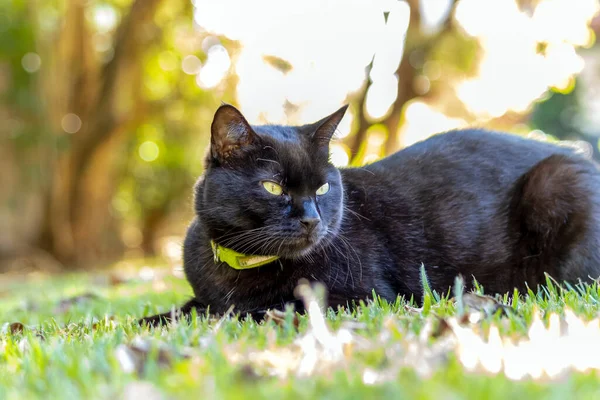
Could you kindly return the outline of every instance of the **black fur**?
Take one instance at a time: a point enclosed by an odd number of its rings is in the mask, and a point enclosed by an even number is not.
[[[330,305],[335,306],[370,297],[373,291],[392,302],[399,295],[421,299],[420,266],[424,265],[433,290],[446,293],[457,275],[476,278],[489,293],[504,293],[544,283],[544,271],[559,281],[574,282],[600,276],[600,174],[596,165],[566,148],[524,139],[513,135],[477,130],[459,130],[437,135],[363,168],[336,169],[328,161],[328,143],[346,108],[317,123],[301,127],[279,126],[250,126],[236,109],[225,104],[217,111],[212,127],[212,146],[206,162],[206,172],[195,187],[195,218],[189,227],[184,246],[184,267],[196,297],[182,310],[185,315],[192,307],[222,314],[234,303],[237,311],[257,317],[268,308],[278,308],[295,301],[293,290],[301,278],[324,283],[328,289]],[[223,263],[214,262],[209,240],[244,253],[281,256],[278,261],[253,269],[238,271]],[[286,192],[278,197],[267,192],[260,183],[266,179],[279,182]],[[300,221],[316,211],[320,224],[309,234]],[[330,192],[317,197],[316,190],[328,181]]]

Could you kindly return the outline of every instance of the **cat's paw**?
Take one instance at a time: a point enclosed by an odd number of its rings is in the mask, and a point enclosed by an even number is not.
[[[151,316],[142,318],[137,321],[138,325],[145,327],[158,327],[167,325],[172,321],[172,317],[170,315],[162,314],[158,314]]]

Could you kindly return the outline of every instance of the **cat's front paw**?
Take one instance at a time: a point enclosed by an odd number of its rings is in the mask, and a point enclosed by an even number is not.
[[[155,327],[164,326],[169,324],[173,319],[172,313],[162,313],[164,314],[159,314],[142,318],[137,321],[140,326]]]
[[[177,321],[183,318],[188,319],[194,309],[198,315],[206,313],[207,307],[200,303],[194,299],[192,299],[179,308],[168,312],[147,317],[142,318],[138,320],[138,325],[153,327],[164,326],[174,321]]]

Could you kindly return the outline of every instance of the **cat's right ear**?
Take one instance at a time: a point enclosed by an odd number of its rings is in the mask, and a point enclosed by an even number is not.
[[[239,150],[253,143],[256,139],[256,135],[249,124],[239,110],[228,104],[223,104],[216,110],[211,127],[211,156],[215,159],[225,161],[232,156]]]
[[[311,138],[311,139],[317,146],[322,147],[328,147],[330,142],[340,122],[344,116],[347,109],[349,105],[345,105],[332,114],[315,123],[317,127]]]

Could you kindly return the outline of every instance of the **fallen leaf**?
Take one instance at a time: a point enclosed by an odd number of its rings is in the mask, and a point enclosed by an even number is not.
[[[266,312],[266,317],[267,321],[273,321],[276,325],[280,326],[284,326],[286,321],[286,313],[280,310],[273,309]],[[299,321],[298,314],[294,313],[292,321],[294,328],[298,329],[299,325]]]
[[[28,299],[21,302],[20,309],[21,310],[23,311],[34,312],[39,310],[39,304],[31,300]]]
[[[497,300],[490,296],[481,295],[473,293],[465,293],[462,297],[463,304],[470,309],[474,311],[482,311],[489,315],[495,314],[498,310],[502,310],[506,314],[509,308],[509,307],[502,304]]]
[[[60,313],[60,314],[68,312],[71,308],[75,305],[81,304],[91,300],[99,299],[100,297],[98,295],[91,293],[84,293],[84,294],[76,296],[61,300],[57,305],[54,310],[55,313]]]
[[[243,364],[240,368],[238,372],[239,376],[243,379],[247,381],[255,381],[260,379],[264,377],[264,376],[260,374],[254,369],[252,365],[248,364]]]
[[[91,283],[96,286],[116,286],[128,283],[132,281],[131,277],[129,277],[123,273],[112,271],[108,273],[103,273],[97,274],[92,276]]]
[[[26,338],[21,338],[23,339],[19,340],[17,346],[20,351],[24,354],[29,352],[31,348],[31,345],[28,339]]]
[[[22,333],[24,329],[24,325],[22,323],[18,322],[13,322],[15,323],[11,323],[9,327],[10,329],[11,334],[13,334]]]
[[[38,330],[34,330],[35,334],[35,336],[41,340],[41,341],[45,341],[46,339],[45,335],[42,331]]]
[[[108,316],[108,315],[104,317],[105,322],[108,326],[108,324],[113,325],[114,321],[115,321],[115,317],[111,315],[112,316]],[[102,321],[96,320],[92,323],[92,330],[97,330],[100,325],[100,322]]]
[[[443,336],[447,333],[453,332],[450,325],[446,320],[442,318],[438,318],[438,323],[431,333],[431,337],[436,338],[438,338]]]
[[[135,400],[139,399],[150,400],[161,400],[165,398],[158,388],[151,382],[138,381],[134,381],[126,385],[123,391],[121,398],[124,400]]]
[[[457,320],[460,325],[464,325],[468,323],[469,323],[469,314],[467,313],[465,313],[460,316],[457,317]]]
[[[1,333],[5,334],[9,334],[14,335],[22,333],[24,329],[24,325],[22,323],[18,322],[13,322],[15,323],[6,323],[2,325]]]
[[[404,305],[404,309],[407,313],[412,314],[421,314],[423,310],[423,308],[416,308],[406,304]]]
[[[136,372],[139,375],[143,375],[146,363],[150,354],[156,354],[156,362],[161,367],[166,368],[172,365],[174,358],[178,357],[189,358],[188,354],[175,353],[172,349],[167,348],[164,344],[151,342],[138,337],[133,340],[131,344],[120,344],[115,351],[116,358],[124,371],[128,373]]]
[[[115,273],[111,273],[108,278],[110,287],[111,286],[116,286],[127,283],[131,280]]]

